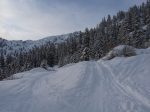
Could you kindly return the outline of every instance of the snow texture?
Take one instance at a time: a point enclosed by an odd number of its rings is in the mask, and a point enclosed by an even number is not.
[[[17,78],[13,80],[6,80],[0,82],[0,112],[150,112],[150,54],[148,53],[142,54],[139,49],[140,55],[129,57],[117,57],[111,60],[106,61],[102,60],[97,61],[81,62],[76,64],[72,64],[59,68],[54,71],[48,71],[42,68],[38,68],[25,72],[13,75]],[[146,52],[147,50],[141,52]]]

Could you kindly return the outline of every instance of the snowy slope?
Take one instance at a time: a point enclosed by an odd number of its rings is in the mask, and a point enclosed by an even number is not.
[[[15,40],[17,41],[13,40],[11,41],[0,38],[0,51],[3,51],[7,53],[5,54],[12,54],[16,52],[21,52],[21,51],[25,52],[31,49],[36,46],[38,46],[38,47],[45,44],[49,42],[51,42],[55,44],[60,43],[66,41],[67,38],[71,35],[71,36],[75,36],[75,38],[78,34],[79,36],[79,32],[73,32],[75,33],[63,34],[65,35],[52,36],[48,37],[38,40],[32,41],[34,40],[21,41],[23,40]]]
[[[127,58],[123,57],[118,57],[108,61],[101,60],[97,61],[82,62],[75,64],[68,65],[61,68],[56,69],[56,71],[47,71],[41,68],[37,68],[30,71],[17,74],[13,76],[20,79],[1,81],[0,84],[0,112],[150,112],[150,54],[148,53]]]

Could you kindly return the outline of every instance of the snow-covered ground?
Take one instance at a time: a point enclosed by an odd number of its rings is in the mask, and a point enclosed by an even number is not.
[[[139,50],[139,55],[126,58],[124,57],[117,57],[111,60],[106,61],[102,60],[96,61],[82,62],[75,64],[71,64],[55,70],[57,71],[47,71],[41,68],[37,68],[27,72],[16,74],[14,76],[15,80],[6,80],[0,82],[0,112],[150,112],[150,53],[141,54]]]

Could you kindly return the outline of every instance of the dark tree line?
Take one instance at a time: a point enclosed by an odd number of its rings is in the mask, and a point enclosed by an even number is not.
[[[44,45],[39,47],[35,47],[31,50],[30,51],[25,53],[21,52],[20,53],[16,53],[12,56],[13,55],[7,55],[5,58],[4,55],[5,51],[1,51],[0,58],[0,79],[1,79],[5,78],[15,73],[20,72],[31,69],[35,67],[39,67],[42,60],[46,59],[49,66],[54,67],[52,66],[57,65],[62,66],[69,63],[75,63],[81,61],[95,60],[99,59],[105,55],[110,50],[114,47],[122,44],[126,45],[130,45],[137,48],[146,48],[150,46],[150,0],[148,0],[147,3],[144,3],[140,6],[136,6],[136,5],[130,8],[127,12],[121,11],[119,11],[116,16],[111,17],[109,14],[107,18],[103,18],[101,22],[95,28],[91,28],[91,29],[86,28],[84,32],[79,31],[78,35],[74,36],[74,33],[70,34],[68,38],[64,42],[56,44],[49,42]]]

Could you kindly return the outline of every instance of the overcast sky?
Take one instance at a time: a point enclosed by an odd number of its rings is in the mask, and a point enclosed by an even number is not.
[[[95,26],[100,22],[103,17],[108,15],[109,14],[113,15],[120,10],[126,10],[131,6],[135,4],[140,5],[143,1],[147,1],[145,0],[0,0],[0,37],[11,40],[25,40],[29,39],[36,40],[47,36],[58,35],[72,32],[76,31],[83,30],[87,27],[91,28]]]

